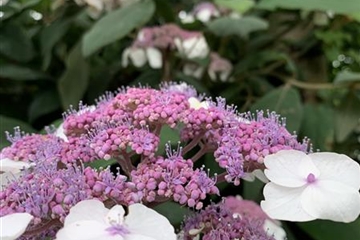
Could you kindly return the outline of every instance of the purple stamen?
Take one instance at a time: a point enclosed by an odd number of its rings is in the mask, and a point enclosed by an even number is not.
[[[312,183],[316,181],[316,178],[314,174],[312,173],[310,173],[307,177],[307,182],[311,184]]]

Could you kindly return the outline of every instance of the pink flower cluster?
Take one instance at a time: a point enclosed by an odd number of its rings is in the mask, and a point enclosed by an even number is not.
[[[179,202],[182,206],[185,204],[196,209],[200,209],[204,206],[201,201],[205,200],[208,194],[219,194],[219,191],[215,185],[216,183],[216,178],[212,178],[202,169],[194,169],[193,163],[191,159],[186,160],[182,158],[181,147],[176,151],[171,152],[169,144],[167,147],[167,158],[159,157],[155,159],[150,159],[147,161],[140,164],[136,170],[131,172],[131,177],[141,195],[146,196],[145,200],[149,202],[165,200],[171,197],[175,202]]]
[[[63,220],[71,206],[84,199],[98,198],[103,201],[127,205],[136,202],[142,202],[146,204],[158,204],[165,201],[171,200],[195,209],[203,209],[205,199],[212,194],[220,194],[216,184],[224,180],[238,185],[243,175],[256,169],[263,169],[263,158],[267,155],[283,149],[298,149],[307,152],[308,146],[307,141],[300,143],[286,130],[284,122],[274,113],[269,113],[265,116],[261,111],[254,116],[250,114],[238,114],[235,107],[226,105],[225,100],[219,97],[216,101],[205,99],[206,104],[199,108],[192,105],[190,99],[203,99],[193,88],[185,84],[168,83],[161,86],[159,90],[143,87],[130,87],[119,90],[116,94],[108,93],[97,100],[97,105],[89,107],[81,104],[77,112],[73,108],[64,115],[63,127],[66,138],[57,137],[54,133],[25,135],[16,128],[14,136],[7,135],[12,145],[3,149],[0,154],[1,158],[9,158],[16,161],[32,162],[36,165],[22,172],[20,177],[12,179],[0,193],[0,205],[1,215],[17,212],[28,212],[36,217],[35,225],[54,219]],[[224,171],[210,175],[204,166],[198,168],[196,163],[204,154],[214,154],[215,160]],[[182,142],[166,143],[165,154],[160,149],[160,143],[165,142],[161,134],[164,126],[172,129],[179,137]],[[89,167],[95,161],[106,161],[111,159],[115,160],[119,166],[115,175],[108,169],[95,170]],[[171,144],[177,144],[179,148],[175,151],[171,150]],[[253,224],[240,222],[239,228]]]

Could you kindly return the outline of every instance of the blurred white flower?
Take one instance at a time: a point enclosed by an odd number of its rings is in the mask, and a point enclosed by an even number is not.
[[[209,2],[203,2],[195,6],[195,7],[193,11],[195,18],[202,22],[208,22],[210,21],[212,17],[219,17],[220,15],[220,13],[215,5]]]
[[[2,240],[14,240],[21,236],[25,231],[28,225],[33,218],[33,216],[27,213],[15,213],[11,214],[0,217],[0,227],[1,225],[0,238]]]
[[[17,176],[21,175],[21,170],[29,168],[33,165],[32,164],[27,162],[19,161],[15,161],[8,158],[1,158],[0,161],[0,180],[1,178],[0,190],[2,190],[3,186],[7,185],[10,179],[12,179]]]
[[[185,75],[194,77],[198,79],[200,79],[203,75],[205,68],[195,63],[186,63],[183,68],[183,72]]]
[[[225,82],[229,77],[231,73],[233,68],[231,63],[228,60],[221,57],[216,53],[211,53],[211,60],[208,68],[208,72],[210,79],[215,81],[216,80],[219,78],[221,81]]]
[[[129,58],[130,59],[134,66],[139,68],[144,66],[148,61],[151,68],[157,69],[162,68],[162,56],[161,51],[157,49],[152,47],[144,48],[130,47],[125,49],[122,55],[122,66],[124,67],[128,66],[129,62]]]
[[[308,155],[300,151],[292,150],[283,150],[265,157],[264,162],[266,167],[265,174],[270,181],[264,188],[265,201],[260,202],[262,209],[272,218],[281,220],[296,221],[310,221],[316,219],[324,219],[342,222],[350,222],[355,220],[359,216],[360,210],[360,196],[359,192],[360,184],[360,165],[345,155],[326,152],[313,153]]]
[[[274,240],[285,240],[286,238],[286,233],[284,230],[281,226],[277,224],[273,221],[269,219],[266,219],[264,223],[263,228],[267,234],[268,236],[272,236],[276,239]],[[278,223],[280,224],[280,222]]]
[[[205,39],[201,34],[195,34],[197,35],[190,36],[183,39],[177,38],[173,39],[176,47],[180,54],[181,55],[189,59],[200,58],[205,58],[209,53],[209,48]]]
[[[220,13],[216,6],[213,3],[209,2],[204,2],[197,4],[194,8],[189,14],[184,11],[179,12],[179,17],[182,23],[186,24],[195,22],[195,20],[198,20],[204,23],[208,22],[214,17],[219,17]]]
[[[145,49],[146,53],[146,56],[149,63],[150,67],[154,69],[158,69],[162,68],[162,56],[161,52],[157,49],[153,47],[149,47]]]
[[[109,210],[104,205],[101,201],[94,199],[90,200],[85,200],[78,203],[70,209],[69,215],[65,218],[64,227],[56,234],[56,240],[176,240],[176,235],[173,227],[167,219],[153,210],[141,204],[134,204],[129,206],[129,214],[125,216],[125,211],[123,207],[119,205],[116,205]]]
[[[194,97],[190,97],[188,100],[189,104],[190,104],[190,108],[192,108],[196,110],[200,109],[201,108],[208,109],[210,105],[209,104],[207,101],[198,101],[200,100]]]

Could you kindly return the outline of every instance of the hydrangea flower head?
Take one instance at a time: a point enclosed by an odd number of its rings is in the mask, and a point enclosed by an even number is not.
[[[360,165],[345,155],[326,152],[312,153],[308,155],[302,152],[293,150],[284,150],[265,157],[265,174],[270,181],[264,188],[265,201],[260,202],[262,209],[271,217],[275,219],[293,221],[310,221],[316,219],[324,219],[342,222],[350,222],[355,220],[360,214],[360,196],[359,192],[360,184]]]
[[[167,219],[153,210],[141,204],[134,204],[129,206],[129,212],[125,217],[125,211],[123,207],[119,205],[116,205],[109,210],[104,205],[101,201],[93,199],[82,201],[77,204],[70,210],[70,214],[65,218],[64,228],[57,233],[56,240],[175,240],[176,238],[173,227]]]

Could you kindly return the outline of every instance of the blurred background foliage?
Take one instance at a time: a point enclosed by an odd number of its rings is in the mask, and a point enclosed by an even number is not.
[[[2,133],[19,125],[25,132],[38,132],[45,126],[61,121],[61,114],[71,105],[77,106],[80,99],[87,104],[94,104],[94,99],[108,90],[113,91],[122,86],[139,85],[157,86],[160,82],[168,80],[185,82],[192,85],[200,92],[213,97],[220,96],[225,97],[229,103],[237,106],[240,112],[264,109],[274,110],[286,118],[289,131],[296,131],[300,138],[309,137],[315,150],[334,151],[346,154],[359,161],[360,155],[360,0],[260,0],[213,0],[218,7],[236,13],[236,18],[221,16],[204,23],[199,21],[188,24],[181,22],[181,15],[189,11],[200,1],[178,0],[139,0],[132,4],[91,14],[87,5],[79,6],[80,0],[1,0],[0,12],[0,88],[1,108],[0,125]],[[165,59],[172,64],[170,68],[153,69],[148,66],[137,68],[133,66],[122,67],[122,53],[135,39],[139,30],[145,26],[159,26],[167,23],[175,23],[184,29],[203,32],[210,49],[230,61],[233,67],[228,81],[213,81],[207,73],[198,79],[184,74],[182,67],[187,60],[176,54]],[[360,222],[345,224],[317,221],[304,224],[289,224],[285,226],[295,232],[292,237],[289,229],[289,239],[360,239]],[[241,191],[245,198],[259,200],[261,185],[256,183],[243,184]],[[209,62],[209,58],[191,60],[205,67]],[[2,147],[8,144],[3,133],[0,138]],[[163,138],[172,138],[170,130]],[[184,211],[179,210],[181,217]]]

